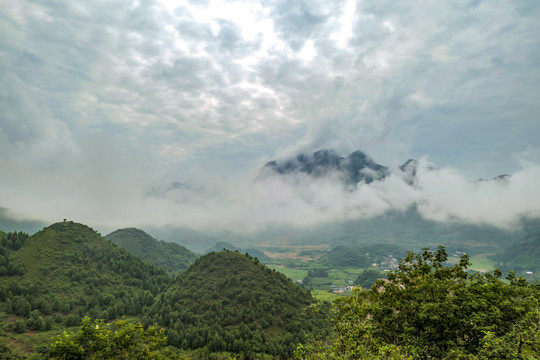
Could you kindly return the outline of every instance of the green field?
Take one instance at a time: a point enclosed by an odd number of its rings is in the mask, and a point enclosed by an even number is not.
[[[267,266],[280,272],[294,281],[301,280],[305,278],[308,274],[308,269],[301,269],[284,267],[281,265],[269,265]]]
[[[340,297],[344,295],[337,294],[327,291],[316,289],[312,289],[311,292],[314,298],[315,298],[320,301],[327,301],[331,302]]]
[[[491,271],[495,269],[495,262],[492,260],[484,256],[480,257],[481,256],[477,257],[472,257],[471,256],[470,261],[472,265],[468,269],[476,271],[481,272],[486,272]],[[455,264],[459,262],[460,258],[458,257],[448,257],[447,263]]]

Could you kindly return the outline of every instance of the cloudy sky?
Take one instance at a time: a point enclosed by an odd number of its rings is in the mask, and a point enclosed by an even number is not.
[[[129,224],[144,222],[183,222],[202,227],[255,215],[258,223],[269,217],[276,221],[352,217],[419,204],[429,216],[440,219],[456,218],[508,224],[521,215],[535,216],[540,213],[540,196],[537,189],[540,159],[540,5],[537,0],[383,1],[379,0],[271,1],[174,0],[54,1],[0,0],[0,206],[31,216],[55,220],[66,217],[97,224]],[[422,187],[408,191],[389,181],[374,187],[362,187],[352,196],[325,184],[313,184],[320,199],[299,196],[292,190],[278,186],[274,193],[250,187],[253,179],[266,161],[323,148],[334,149],[344,155],[361,148],[378,163],[395,167],[411,157],[434,163],[444,170],[426,177]],[[517,174],[504,188],[472,185],[467,180],[493,177],[506,173]],[[185,184],[170,200],[167,189],[174,180]],[[502,214],[487,211],[502,204],[507,204]]]

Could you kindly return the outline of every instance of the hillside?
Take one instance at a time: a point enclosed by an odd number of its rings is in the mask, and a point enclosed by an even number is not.
[[[105,238],[148,263],[154,265],[172,273],[177,273],[184,270],[197,259],[197,255],[181,245],[157,240],[142,230],[134,228],[127,228],[117,230],[105,236]]]
[[[9,258],[16,271],[0,277],[0,316],[8,333],[9,342],[14,349],[25,349],[29,351],[39,344],[33,331],[45,332],[78,324],[83,316],[87,315],[93,318],[114,319],[123,316],[139,315],[152,305],[156,295],[164,290],[172,279],[162,270],[147,264],[102,237],[92,229],[84,225],[71,222],[55,223],[26,239],[24,233],[11,234],[12,241],[3,239],[1,243],[11,247]],[[47,337],[41,337],[42,340],[48,341]]]
[[[216,240],[200,233],[186,226],[176,226],[173,225],[169,226],[148,226],[143,229],[148,233],[153,234],[154,237],[161,239],[167,242],[180,244],[193,252],[200,254],[217,242]]]
[[[246,253],[251,256],[256,258],[263,263],[265,263],[270,259],[261,251],[256,249],[250,248],[242,249],[244,248],[239,248],[235,246],[228,242],[220,241],[213,246],[209,249],[205,251],[205,254],[212,252],[217,252],[225,250],[234,251],[241,253]]]
[[[339,245],[354,246],[363,246],[377,243],[384,244],[397,245],[407,250],[418,251],[425,247],[435,247],[441,244],[451,251],[463,251],[471,255],[490,253],[496,253],[502,246],[506,246],[509,242],[516,241],[528,234],[540,231],[540,222],[536,220],[522,223],[528,227],[507,230],[488,225],[479,225],[456,222],[441,222],[424,219],[414,206],[404,211],[389,211],[383,215],[367,219],[358,219],[322,224],[307,228],[288,226],[281,226],[270,227],[257,233],[242,237],[238,235],[226,233],[213,235],[227,241],[235,240],[237,244],[270,243],[274,244],[280,242],[289,245],[307,245],[326,244],[332,248]]]
[[[493,258],[498,261],[498,265],[502,270],[507,271],[511,270],[516,272],[519,276],[530,275],[536,275],[540,270],[540,265],[538,261],[540,257],[540,233],[529,235],[515,242],[508,245],[495,256]]]
[[[396,258],[396,259],[405,254],[405,251],[396,245],[386,244],[371,244],[373,245],[353,246],[347,246],[341,245],[334,248],[329,252],[320,257],[317,261],[322,265],[333,267],[350,267],[365,268],[370,267],[372,263],[382,263],[387,258]]]
[[[172,345],[193,349],[204,348],[210,351],[228,351],[250,357],[256,353],[265,353],[290,358],[296,345],[310,333],[325,334],[328,328],[326,320],[316,312],[310,312],[305,309],[315,302],[309,293],[293,283],[283,275],[262,265],[257,259],[236,252],[224,251],[217,253],[210,253],[200,258],[187,270],[182,275],[179,281],[158,297],[150,315],[161,320],[162,324],[170,328],[168,333],[169,341]]]

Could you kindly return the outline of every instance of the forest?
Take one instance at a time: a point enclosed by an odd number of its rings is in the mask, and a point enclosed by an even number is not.
[[[315,298],[306,284],[298,284],[275,269],[262,264],[256,257],[231,250],[215,251],[197,258],[183,271],[171,271],[172,260],[158,267],[149,260],[144,261],[85,225],[67,221],[51,225],[31,236],[21,232],[0,233],[0,359],[267,359],[536,359],[540,354],[540,289],[538,283],[528,281],[510,271],[505,275],[498,269],[483,273],[470,270],[471,262],[467,253],[452,263],[444,247],[407,253],[398,260],[394,268],[385,272],[370,268],[358,271],[354,290],[329,302]],[[328,279],[337,263],[368,265],[376,258],[380,263],[389,252],[396,255],[402,250],[394,247],[354,249],[339,247],[318,258],[324,267],[305,270],[305,279]]]

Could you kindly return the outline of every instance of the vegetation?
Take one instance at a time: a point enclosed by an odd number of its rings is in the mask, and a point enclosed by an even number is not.
[[[525,273],[533,275],[540,272],[540,264],[538,260],[540,257],[540,233],[536,233],[525,237],[514,243],[507,246],[492,258],[497,261],[500,268],[507,271],[512,270],[524,275],[529,275]]]
[[[6,336],[18,351],[18,356],[46,345],[47,337],[35,336],[36,332],[49,334],[49,338],[61,329],[79,325],[82,317],[86,316],[103,319],[116,319],[122,316],[139,316],[152,306],[156,295],[164,290],[171,283],[171,278],[162,270],[144,263],[100,236],[93,230],[86,226],[70,222],[62,222],[50,226],[30,237],[22,233],[10,233],[3,236],[0,240],[4,260],[8,258],[7,271],[0,278],[0,317],[5,325]]]
[[[270,259],[261,251],[256,249],[250,248],[242,249],[235,246],[228,242],[220,241],[213,246],[209,249],[204,252],[206,253],[215,252],[224,251],[222,250],[236,251],[242,253],[246,253],[264,263],[265,263]]]
[[[362,248],[358,247],[338,246],[332,250],[328,253],[320,257],[319,260],[320,263],[331,267],[341,267],[350,266],[359,268],[363,268],[371,266],[372,261]]]
[[[386,274],[374,269],[367,269],[365,270],[359,274],[354,284],[355,285],[365,289],[369,289],[378,279],[382,279],[386,278]]]
[[[169,344],[186,349],[204,349],[209,352],[228,352],[237,354],[242,358],[251,358],[265,354],[289,359],[297,344],[307,340],[309,334],[326,337],[330,328],[323,314],[307,308],[315,303],[309,292],[294,284],[282,274],[268,268],[251,256],[229,251],[210,253],[200,258],[165,292],[158,297],[149,315],[168,328]]]
[[[126,228],[117,230],[105,236],[106,239],[123,248],[133,255],[137,256],[146,262],[161,268],[171,273],[178,273],[186,269],[196,260],[198,256],[183,246],[178,244],[161,241],[155,239],[143,231],[135,228]]]
[[[50,357],[55,360],[98,359],[135,359],[146,360],[181,359],[171,351],[166,348],[166,338],[163,330],[153,326],[149,327],[145,330],[141,323],[131,323],[124,320],[119,320],[111,324],[106,325],[103,321],[95,320],[85,317],[78,332],[74,333],[65,332],[53,340],[50,351]]]
[[[536,359],[540,354],[540,293],[538,287],[510,274],[506,280],[501,279],[500,271],[484,274],[471,274],[466,271],[469,261],[467,255],[463,255],[459,263],[451,267],[444,266],[447,256],[443,247],[432,253],[427,249],[418,254],[410,253],[400,261],[398,270],[389,272],[387,281],[380,280],[369,290],[358,289],[352,296],[340,298],[334,302],[335,328],[337,339],[332,347],[307,350],[301,347],[297,352],[297,357],[313,359],[424,359]]]
[[[73,345],[70,351],[83,351],[79,354],[83,358],[94,351],[78,347],[78,341],[88,345],[90,336],[116,339],[119,324],[106,328],[108,332],[88,333],[89,319],[83,324],[82,333],[62,335],[49,347],[50,338],[68,328],[79,326],[84,317],[114,321],[124,316],[135,318],[145,330],[156,324],[165,328],[166,343],[189,352],[193,357],[206,358],[213,353],[224,353],[236,358],[273,357],[290,358],[297,343],[306,340],[311,336],[327,336],[330,324],[319,310],[308,309],[315,302],[310,294],[282,275],[264,266],[255,258],[235,252],[212,253],[202,257],[176,279],[170,276],[164,271],[146,263],[103,238],[87,226],[70,222],[62,222],[50,226],[30,237],[23,233],[1,234],[0,241],[5,274],[0,277],[0,315],[5,331],[0,333],[0,344],[11,351],[9,358],[23,358],[30,354],[36,359],[46,358],[51,350],[54,357],[62,358],[59,351]],[[97,353],[93,358],[105,358],[110,355]],[[132,327],[126,325],[125,330],[135,331]]]
[[[307,359],[533,359],[540,358],[540,287],[510,273],[505,279],[499,269],[489,273],[471,273],[469,257],[465,254],[451,264],[444,248],[409,254],[398,262],[395,258],[401,250],[393,245],[378,246],[337,247],[317,260],[308,262],[292,261],[284,271],[313,288],[316,295],[334,303],[316,302],[309,291],[299,286],[275,269],[270,269],[250,255],[232,251],[213,252],[199,258],[184,271],[173,277],[164,270],[145,262],[104,238],[87,226],[67,221],[50,226],[31,236],[21,232],[0,233],[0,359],[107,359],[111,358],[174,359],[183,356],[192,359],[288,359],[292,357]],[[139,247],[138,251],[156,251],[162,244],[135,229],[124,229],[124,239],[142,238],[131,242]],[[361,287],[340,296],[329,291],[353,282]],[[537,238],[523,239],[521,244],[533,255]],[[334,330],[330,329],[329,314],[334,322]],[[384,273],[381,269],[390,266],[394,269]]]

